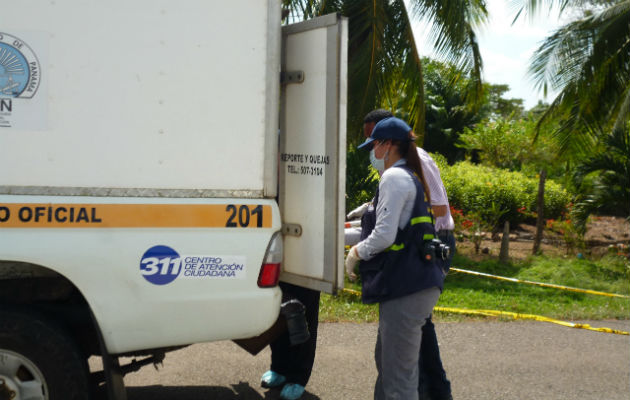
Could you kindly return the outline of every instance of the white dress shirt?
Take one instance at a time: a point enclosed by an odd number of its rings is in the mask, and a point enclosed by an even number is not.
[[[440,172],[435,162],[431,157],[424,149],[417,147],[417,151],[420,159],[424,176],[430,192],[431,205],[446,205],[446,214],[440,217],[436,217],[435,227],[436,231],[443,230],[454,230],[454,221],[451,215],[447,194],[441,178]]]

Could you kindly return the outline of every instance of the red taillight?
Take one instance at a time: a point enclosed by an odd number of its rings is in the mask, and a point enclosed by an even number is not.
[[[281,267],[281,263],[275,263],[271,264],[264,264],[262,265],[258,280],[258,286],[262,288],[270,287],[274,287],[278,284],[280,273]]]
[[[283,257],[283,242],[280,232],[276,232],[272,237],[267,248],[262,264],[258,279],[258,286],[262,288],[274,287],[278,285],[279,278],[281,270],[281,264]]]

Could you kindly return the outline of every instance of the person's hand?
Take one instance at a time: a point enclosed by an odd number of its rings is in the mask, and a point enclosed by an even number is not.
[[[357,248],[355,244],[350,250],[346,258],[345,263],[345,268],[348,275],[350,281],[354,281],[358,278],[354,272],[355,266],[359,263],[360,259],[357,252]]]
[[[361,218],[363,215],[367,210],[370,204],[369,202],[365,203],[351,211],[346,217],[347,220],[353,220],[351,219]]]

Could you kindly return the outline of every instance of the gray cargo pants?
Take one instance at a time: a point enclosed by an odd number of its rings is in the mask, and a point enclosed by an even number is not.
[[[422,327],[432,311],[440,295],[440,288],[434,287],[410,295],[384,302],[379,304],[379,325],[375,353],[375,358],[378,375],[373,396],[375,400],[417,400],[419,379],[418,362],[422,336]]]

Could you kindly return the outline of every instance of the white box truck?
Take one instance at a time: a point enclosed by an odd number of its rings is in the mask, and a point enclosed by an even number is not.
[[[102,356],[108,399],[126,399],[122,375],[137,366],[161,361],[166,351],[192,343],[253,337],[265,331],[277,320],[281,299],[277,279],[330,293],[343,286],[343,234],[345,159],[347,21],[336,14],[282,27],[280,0],[111,0],[23,0],[3,3],[0,24],[0,318],[0,400],[34,399],[69,400],[89,398],[87,357]],[[145,357],[131,365],[119,365],[119,356]]]

